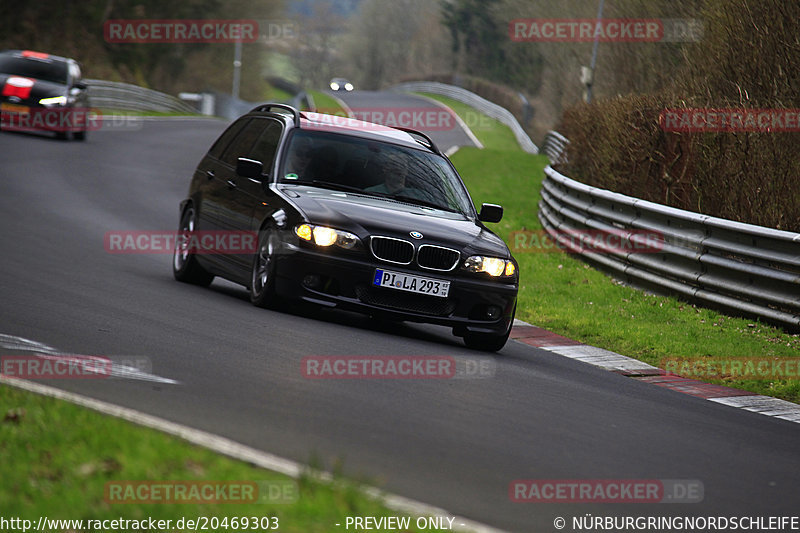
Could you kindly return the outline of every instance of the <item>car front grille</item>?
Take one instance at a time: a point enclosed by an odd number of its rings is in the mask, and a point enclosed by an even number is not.
[[[423,245],[419,247],[417,258],[417,262],[420,267],[428,269],[443,271],[449,271],[455,268],[459,261],[461,253],[453,249],[430,245]]]
[[[416,264],[423,269],[442,271],[449,271],[454,269],[458,264],[461,255],[459,251],[444,247],[426,244],[421,245],[416,251],[412,242],[406,240],[383,236],[373,236],[370,240],[370,246],[372,253],[377,259],[395,264],[408,265],[414,261],[416,254]]]
[[[414,247],[411,242],[395,238],[378,236],[373,236],[370,240],[370,245],[373,255],[377,258],[384,261],[403,265],[407,265],[412,262],[414,254]]]
[[[455,309],[455,303],[449,298],[421,295],[388,289],[362,286],[356,286],[356,294],[360,301],[366,304],[395,310],[435,316],[449,316]]]

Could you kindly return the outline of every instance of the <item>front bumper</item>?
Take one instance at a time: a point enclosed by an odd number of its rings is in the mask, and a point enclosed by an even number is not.
[[[422,322],[452,327],[458,336],[468,333],[503,334],[507,332],[513,317],[518,289],[517,285],[490,279],[475,279],[452,272],[423,271],[381,262],[368,256],[343,253],[328,253],[307,249],[285,243],[276,263],[276,291],[279,296],[301,300],[323,306],[340,308],[400,321]],[[451,282],[449,294],[446,298],[410,293],[394,289],[373,286],[372,281],[377,268],[407,273]]]
[[[7,131],[29,132],[46,131],[61,133],[69,133],[82,132],[92,129],[97,129],[95,124],[97,120],[94,116],[93,111],[88,108],[69,106],[63,106],[45,107],[33,101],[12,102],[0,97],[0,128]]]

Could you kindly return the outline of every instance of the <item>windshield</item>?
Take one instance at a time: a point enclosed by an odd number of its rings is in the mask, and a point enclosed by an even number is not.
[[[0,73],[16,75],[62,84],[67,84],[68,71],[66,62],[60,61],[43,61],[35,59],[7,56],[0,56]]]
[[[443,157],[423,151],[351,136],[299,130],[292,137],[279,174],[281,183],[309,184],[321,187],[347,191],[460,213],[472,217],[471,202],[459,177]]]

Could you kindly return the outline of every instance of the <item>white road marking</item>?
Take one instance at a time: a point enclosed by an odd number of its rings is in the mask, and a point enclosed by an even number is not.
[[[0,334],[0,348],[11,351],[21,351],[30,352],[37,357],[48,360],[64,359],[77,362],[86,370],[90,372],[95,371],[88,365],[82,365],[86,361],[95,358],[100,363],[111,360],[111,371],[108,377],[146,381],[169,384],[179,384],[176,380],[159,376],[128,365],[116,363],[113,357],[98,357],[64,352],[46,344],[33,340],[6,334]]]
[[[452,158],[452,157],[460,148],[460,146],[456,145],[454,145],[447,149],[444,153],[448,158]]]
[[[718,398],[710,398],[711,401],[738,408],[794,422],[800,423],[800,406],[791,402],[772,397],[760,395],[754,395],[750,396],[738,396]]]
[[[475,145],[478,149],[484,149],[484,145],[477,138],[469,127],[455,111],[445,104],[433,98],[417,93],[413,93],[413,96],[426,100],[446,110],[451,114],[452,114],[456,121],[465,133]]]
[[[28,351],[43,353],[60,353],[57,349],[46,344],[20,337],[4,334],[0,334],[0,347],[11,350]]]
[[[327,94],[336,101],[338,105],[342,107],[347,114],[348,118],[356,118],[351,108],[340,98],[334,94],[328,93]]]
[[[641,361],[604,349],[588,345],[574,345],[568,346],[556,345],[554,346],[541,346],[542,349],[548,350],[570,358],[582,361],[611,371],[626,372],[634,373],[644,371],[657,371],[657,368]]]

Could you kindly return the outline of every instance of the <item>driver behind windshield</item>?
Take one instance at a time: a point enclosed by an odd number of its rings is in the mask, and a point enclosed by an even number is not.
[[[366,188],[365,191],[391,196],[404,196],[429,201],[431,200],[429,196],[419,189],[406,184],[409,173],[407,158],[399,153],[393,152],[384,156],[381,162],[381,172],[384,182],[380,184]]]
[[[285,177],[288,179],[296,179],[306,177],[311,163],[313,145],[310,139],[303,137],[299,137],[293,142],[290,153]]]

